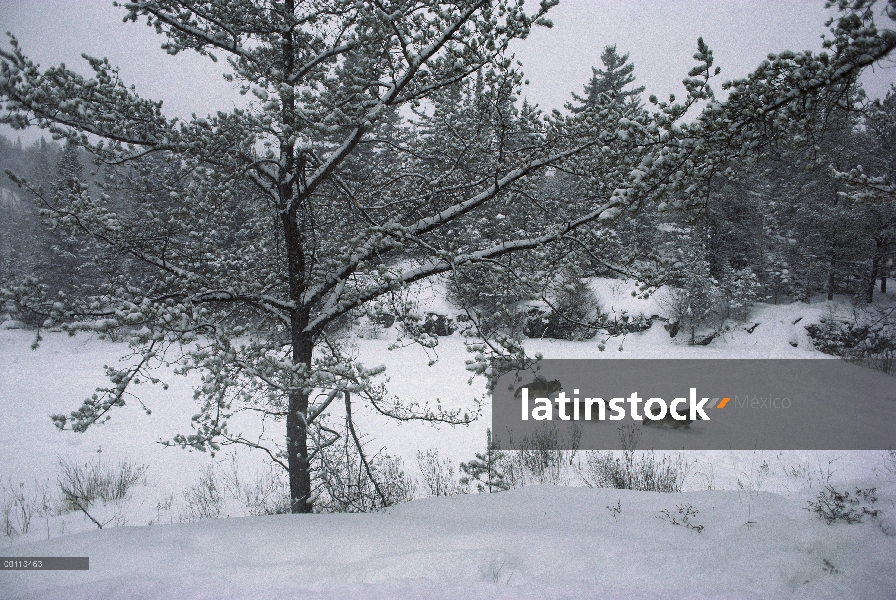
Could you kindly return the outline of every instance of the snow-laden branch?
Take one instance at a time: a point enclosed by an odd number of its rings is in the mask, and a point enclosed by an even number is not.
[[[437,213],[408,226],[404,226],[394,221],[376,229],[386,237],[402,237],[406,235],[415,236],[429,232],[459,217],[492,199],[513,184],[540,169],[584,151],[600,142],[592,140],[573,148],[531,161],[513,170],[492,184],[485,190],[469,199],[455,204]],[[303,299],[305,306],[311,306],[357,269],[359,265],[368,260],[376,253],[382,251],[382,237],[373,235],[368,241],[355,250],[342,266],[327,274],[324,281],[309,288]]]
[[[437,258],[415,268],[401,273],[392,279],[369,287],[352,297],[351,301],[339,303],[324,310],[306,326],[306,331],[313,332],[336,316],[358,307],[386,293],[397,286],[401,286],[447,272],[465,264],[491,260],[510,253],[537,248],[558,240],[580,227],[601,218],[615,218],[615,209],[626,203],[622,197],[618,197],[601,205],[589,213],[546,234],[527,238],[501,242],[485,249],[456,255],[449,258]]]
[[[176,15],[167,11],[164,6],[166,2],[149,1],[145,2],[129,2],[124,5],[129,12],[126,18],[135,21],[140,13],[155,16],[156,22],[149,21],[160,30],[160,22],[181,33],[196,39],[203,44],[217,48],[244,59],[248,58],[248,54],[242,44],[238,33],[194,9],[190,12],[211,23],[227,35],[214,35],[190,23],[183,11],[191,8],[180,2],[176,3],[180,12]],[[165,49],[174,54],[182,48],[169,44]]]
[[[31,124],[30,113],[40,126],[50,128],[52,132],[67,137],[71,137],[64,127],[95,135],[110,141],[159,148],[174,147],[165,141],[176,133],[161,111],[162,103],[143,99],[120,81],[117,70],[105,60],[84,56],[94,73],[94,78],[87,79],[61,65],[40,73],[39,66],[24,56],[15,37],[10,37],[12,51],[0,50],[0,96],[3,100],[0,122],[21,130]]]
[[[351,153],[361,140],[372,123],[376,122],[379,116],[386,108],[396,104],[401,93],[415,78],[422,67],[443,48],[486,2],[481,0],[474,3],[465,11],[431,43],[407,63],[405,72],[398,80],[389,85],[377,103],[368,110],[362,125],[354,128],[344,139],[341,145],[331,153],[318,169],[307,178],[305,187],[302,191],[302,197],[307,197],[317,189]],[[300,198],[292,197],[285,207],[285,212],[293,212],[298,204]]]

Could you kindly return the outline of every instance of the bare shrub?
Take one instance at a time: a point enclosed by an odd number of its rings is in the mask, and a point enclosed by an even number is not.
[[[317,512],[370,512],[413,499],[416,488],[415,482],[405,474],[402,459],[381,453],[371,456],[364,455],[353,437],[344,434],[333,442],[320,448],[313,480],[315,491],[314,505]]]
[[[637,457],[633,451],[623,451],[621,457],[611,452],[588,452],[583,480],[590,487],[598,487],[665,492],[680,492],[687,474],[687,464],[680,458],[663,457],[658,460],[652,451],[642,453]]]
[[[830,484],[837,471],[835,464],[840,460],[840,456],[829,456],[815,454],[805,457],[805,462],[800,462],[783,464],[783,471],[788,480],[792,479],[799,484],[801,489],[812,489]],[[740,476],[737,483],[741,483]],[[751,464],[751,471],[754,469]]]
[[[520,445],[519,457],[524,467],[537,483],[559,483],[563,466],[572,463],[578,448],[581,432],[578,428],[574,427],[568,437],[562,435],[558,429],[553,425],[535,431],[531,438],[525,438]]]
[[[539,429],[530,439],[524,440],[521,455],[523,463],[532,474],[542,482],[555,481],[559,478],[561,466],[563,462],[563,454],[559,432],[555,427]]]
[[[502,450],[496,460],[495,468],[503,475],[503,482],[510,488],[516,488],[534,484],[557,484],[564,480],[564,475],[575,460],[582,432],[574,426],[568,435],[563,434],[552,424],[535,431],[533,435],[517,443],[510,439],[510,444],[518,450]]]
[[[421,477],[419,481],[428,496],[448,496],[455,495],[465,492],[464,487],[459,482],[454,465],[449,459],[440,460],[437,449],[431,448],[425,452],[417,451],[417,462]]]
[[[653,451],[636,453],[635,449],[640,435],[633,426],[625,426],[620,429],[624,449],[621,453],[608,451],[604,452],[592,451],[587,452],[582,480],[590,487],[624,489],[644,491],[673,492],[681,491],[688,472],[688,465],[680,455],[674,458],[667,456],[658,459]]]
[[[884,478],[892,479],[896,478],[896,449],[891,448],[875,468],[875,473]]]
[[[227,494],[247,510],[249,515],[257,516],[288,513],[290,508],[288,484],[284,471],[270,464],[265,471],[252,477],[247,478],[240,474],[235,455],[231,455],[228,467],[223,469],[220,475],[220,481]]]
[[[46,486],[35,481],[34,486],[27,486],[23,481],[15,485],[10,478],[1,491],[0,502],[0,514],[3,520],[3,533],[8,537],[15,537],[26,534],[31,530],[34,519],[43,516],[47,517],[55,511],[56,500]]]
[[[383,492],[388,506],[413,500],[415,496],[417,487],[415,481],[405,473],[403,461],[399,458],[386,455],[378,458],[376,465],[375,476],[379,478],[380,486]]]
[[[135,463],[125,457],[116,463],[103,465],[99,457],[97,461],[81,464],[65,459],[59,459],[58,484],[67,508],[73,510],[85,508],[99,501],[106,503],[125,499],[128,494],[136,485],[146,485],[145,474],[148,466]]]
[[[231,455],[229,461],[208,465],[202,469],[197,482],[181,493],[184,506],[177,517],[180,522],[189,522],[235,515],[247,515],[256,516],[289,513],[289,501],[288,484],[284,473],[278,466],[270,465],[260,473],[246,473],[240,469],[235,455]],[[175,497],[171,495],[157,505],[158,522],[162,522],[162,513],[173,511]]]
[[[212,464],[201,470],[199,481],[182,493],[186,503],[186,512],[180,516],[182,521],[196,521],[206,519],[211,519],[219,517],[223,508],[224,498],[223,488]]]
[[[669,522],[673,525],[680,526],[697,531],[700,534],[706,526],[696,523],[695,519],[700,511],[690,504],[677,506],[676,514],[667,509],[663,509],[657,517],[662,520]]]
[[[521,451],[502,451],[497,467],[504,474],[504,480],[510,489],[522,487],[529,483],[529,476],[528,471],[523,462]]]
[[[829,484],[824,491],[819,492],[816,501],[809,501],[806,509],[815,513],[829,525],[839,521],[849,524],[862,523],[865,517],[878,518],[882,512],[874,506],[877,501],[876,488],[869,488],[865,489],[855,488],[854,494],[849,491],[839,491]]]
[[[163,522],[163,512],[167,517],[168,524],[173,524],[175,521],[172,515],[172,511],[175,504],[175,494],[171,493],[168,493],[161,499],[156,502],[156,520],[148,522],[151,526],[154,523],[158,524]]]

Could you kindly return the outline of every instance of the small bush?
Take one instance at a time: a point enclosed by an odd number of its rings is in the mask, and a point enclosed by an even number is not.
[[[31,529],[33,520],[37,517],[47,516],[55,512],[57,502],[46,486],[36,482],[33,487],[21,482],[15,485],[10,478],[0,493],[0,514],[3,520],[3,534],[8,537],[14,537],[27,534]]]
[[[315,512],[371,512],[414,499],[416,483],[406,475],[401,459],[384,454],[368,455],[366,467],[354,441],[349,435],[345,435],[337,442],[320,449],[312,480],[316,493],[314,500]]]
[[[491,491],[523,487],[528,485],[553,484],[561,483],[567,475],[572,475],[571,479],[575,478],[571,468],[577,455],[581,434],[579,428],[572,428],[568,436],[562,435],[552,423],[536,430],[532,436],[524,438],[519,442],[509,441],[509,445],[517,450],[500,450],[492,444],[492,450],[483,455],[476,454],[479,467],[470,468],[471,473],[483,467],[488,468],[491,462]],[[484,474],[480,472],[480,477],[477,481],[481,483]]]
[[[596,296],[586,282],[577,278],[566,278],[552,296],[549,309],[531,308],[528,312],[524,333],[528,338],[546,338],[570,340],[584,340],[593,338],[606,320]]]
[[[100,501],[106,503],[124,499],[135,486],[146,483],[145,474],[148,466],[140,465],[125,458],[116,463],[104,465],[98,456],[96,461],[83,464],[64,459],[59,460],[58,484],[68,510],[81,510]]]
[[[577,452],[582,431],[574,426],[568,437],[563,436],[553,424],[536,430],[531,437],[524,438],[519,444],[511,444],[520,449],[515,451],[502,451],[495,465],[496,469],[503,474],[505,484],[511,488],[524,486],[532,483],[543,484],[558,484],[561,480],[564,465],[571,465]]]
[[[439,337],[451,336],[457,329],[457,325],[454,320],[446,315],[433,312],[427,312],[422,317],[412,314],[406,315],[403,319],[403,325],[406,332],[411,335],[419,335],[424,334]]]
[[[820,323],[807,325],[805,329],[812,340],[814,347],[821,352],[831,355],[845,357],[863,341],[869,334],[868,326],[860,326],[856,324],[828,316],[830,317],[820,319]]]
[[[858,363],[888,374],[896,374],[896,314],[891,310],[872,307],[857,312],[850,318],[842,318],[831,314],[821,319],[819,323],[805,326],[815,348],[824,353],[840,357],[852,362]]]
[[[248,478],[240,473],[235,455],[231,455],[229,467],[222,469],[219,479],[228,496],[236,500],[250,515],[257,516],[288,513],[290,509],[289,490],[284,471],[279,466],[269,465],[266,471]]]
[[[535,477],[543,481],[547,479],[555,480],[559,475],[560,468],[563,462],[563,453],[561,440],[558,430],[554,427],[537,430],[531,439],[524,439],[520,453],[524,465]]]
[[[688,473],[687,465],[681,457],[672,458],[667,456],[657,459],[653,451],[644,452],[637,456],[635,449],[640,434],[631,426],[624,426],[620,431],[623,441],[624,450],[620,453],[595,451],[586,453],[585,467],[582,476],[586,484],[590,487],[623,489],[664,492],[680,492]]]
[[[609,336],[617,336],[641,332],[650,329],[657,316],[647,317],[641,314],[633,316],[629,315],[625,310],[617,317],[610,318],[606,316],[600,324]]]
[[[663,509],[657,517],[670,523],[677,526],[683,526],[701,533],[705,527],[693,521],[700,511],[690,504],[686,504],[677,507],[677,513],[673,513],[667,509]]]
[[[224,501],[224,491],[213,466],[209,465],[201,471],[199,481],[188,489],[183,492],[183,496],[186,502],[186,513],[182,516],[182,520],[189,521],[196,521],[206,519],[213,519],[220,516]]]
[[[873,507],[876,501],[876,488],[861,489],[856,487],[854,495],[847,491],[843,492],[837,491],[833,486],[828,485],[825,490],[819,493],[816,500],[808,502],[809,506],[806,510],[814,512],[829,524],[839,521],[849,524],[860,523],[868,516],[872,518],[880,516],[880,510]]]
[[[417,451],[417,462],[421,476],[419,481],[428,496],[450,496],[463,493],[463,487],[456,476],[454,464],[448,459],[440,460],[437,449],[432,448],[425,452]]]
[[[637,458],[634,452],[624,451],[621,457],[611,452],[595,452],[587,454],[585,480],[587,485],[594,487],[664,492],[680,492],[687,474],[687,467],[681,458],[674,459],[667,457],[657,459],[652,451],[644,453]]]
[[[230,461],[208,465],[200,471],[199,481],[181,493],[182,509],[178,509],[177,519],[182,522],[190,522],[236,515],[248,515],[257,516],[288,513],[290,509],[289,493],[285,473],[279,466],[269,464],[266,470],[259,473],[252,472],[248,474],[239,468],[235,455],[231,455]],[[163,522],[162,514],[174,510],[175,496],[171,495],[157,504],[157,522]]]
[[[425,333],[441,337],[450,336],[457,330],[457,326],[454,320],[446,315],[431,312],[427,312],[420,329]]]
[[[406,474],[404,464],[401,458],[387,455],[377,456],[374,473],[378,480],[382,491],[385,497],[384,507],[411,501],[415,497],[417,485],[413,478]]]

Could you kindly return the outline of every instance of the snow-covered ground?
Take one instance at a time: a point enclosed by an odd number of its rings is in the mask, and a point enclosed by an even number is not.
[[[0,535],[0,554],[22,556],[90,556],[89,572],[0,572],[0,598],[403,598],[407,597],[496,598],[560,597],[581,598],[896,598],[896,462],[883,452],[691,452],[682,457],[690,468],[682,494],[667,494],[584,488],[573,473],[557,480],[566,486],[534,486],[497,494],[418,499],[377,514],[244,517],[245,507],[225,504],[218,519],[193,523],[187,496],[209,466],[251,482],[269,473],[260,453],[224,451],[215,456],[163,447],[157,441],[189,430],[194,380],[167,374],[168,391],[148,385],[137,390],[150,415],[133,400],[107,423],[80,435],[56,430],[47,415],[72,410],[103,381],[103,368],[128,352],[125,345],[49,332],[38,350],[30,350],[33,332],[0,329],[0,498],[7,507],[16,493],[30,499],[33,516],[26,535]],[[817,358],[803,326],[847,305],[821,303],[754,306],[747,324],[736,326],[706,347],[689,347],[656,324],[649,331],[610,341],[602,353],[592,341],[529,340],[527,348],[548,358]],[[389,351],[388,329],[379,339],[355,339],[358,354],[367,364],[386,364],[389,391],[402,398],[464,406],[485,392],[482,378],[469,385],[462,337],[441,338],[434,366],[420,347]],[[144,477],[125,500],[100,508],[99,519],[110,523],[101,531],[78,511],[51,515],[36,505],[55,498],[60,462],[109,465],[125,459],[146,467]],[[480,420],[468,428],[385,422],[361,411],[356,418],[375,448],[402,458],[409,473],[416,471],[416,451],[437,448],[442,459],[466,462],[483,449],[490,416],[487,406]],[[876,488],[878,516],[853,525],[825,522],[807,508],[829,482],[840,490]],[[661,301],[633,299],[625,282],[597,281],[593,283],[605,310],[650,315],[664,313]],[[451,310],[430,300],[430,309]]]
[[[706,491],[675,494],[538,486],[489,495],[434,498],[398,505],[383,513],[242,518],[93,532],[15,547],[15,554],[90,556],[90,571],[0,573],[5,598],[78,599],[190,598],[194,599],[375,598],[583,598],[608,599],[724,598],[887,599],[896,591],[896,538],[889,522],[889,535],[874,523],[828,525],[801,508],[806,503],[769,493]],[[688,505],[699,512],[687,521],[702,531],[663,519],[665,509],[675,516]],[[891,511],[896,488],[879,489]],[[616,515],[606,507],[621,507]]]

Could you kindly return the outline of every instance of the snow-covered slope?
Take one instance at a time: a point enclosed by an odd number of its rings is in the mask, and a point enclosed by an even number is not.
[[[115,529],[15,547],[15,554],[90,556],[90,571],[0,573],[3,598],[52,600],[166,598],[217,599],[244,598],[280,600],[284,598],[592,598],[599,599],[729,598],[882,599],[894,597],[896,544],[892,521],[828,525],[802,507],[806,504],[769,493],[707,491],[673,494],[540,486],[496,494],[424,499],[395,507],[384,513],[359,515],[276,516],[206,521],[192,524]],[[663,511],[681,520],[679,507],[697,509],[684,525],[672,525]],[[878,493],[891,512],[896,491],[892,485]],[[621,507],[615,516],[608,507]]]

